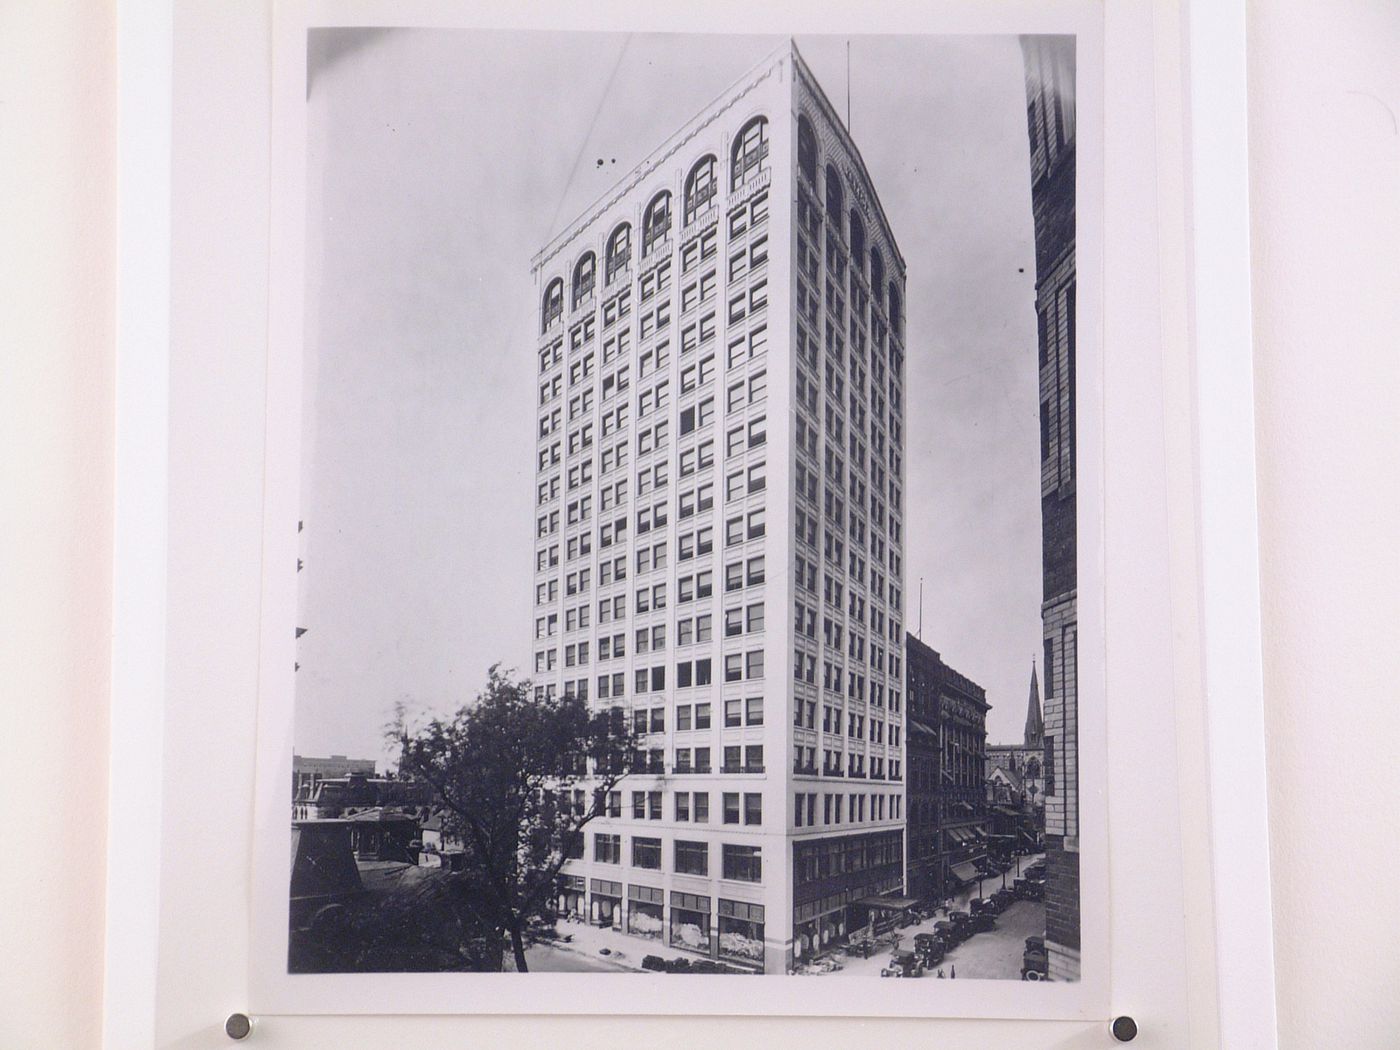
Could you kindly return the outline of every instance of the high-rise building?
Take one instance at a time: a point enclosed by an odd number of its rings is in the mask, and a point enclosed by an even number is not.
[[[565,870],[560,905],[680,950],[777,973],[872,917],[899,907],[904,888],[903,675],[904,263],[856,144],[792,44],[776,50],[646,158],[537,254],[537,415],[533,664],[536,686],[627,709],[646,751],[647,771],[627,777]]]
[[[910,634],[907,638],[907,660],[908,868],[909,894],[921,900],[938,903],[978,878],[979,864],[987,858],[988,841],[986,775],[986,714],[990,708],[983,688],[947,664],[937,652]]]
[[[1077,979],[1080,972],[1080,910],[1078,802],[1075,310],[1075,40],[1066,36],[1029,36],[1021,38],[1025,66],[1036,260],[1036,307],[1038,319],[1042,525],[1044,724],[1047,872],[1047,943],[1050,979]]]

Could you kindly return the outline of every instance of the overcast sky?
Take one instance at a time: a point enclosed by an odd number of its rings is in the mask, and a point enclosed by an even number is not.
[[[476,694],[492,661],[527,669],[531,611],[535,294],[529,259],[554,233],[781,41],[774,37],[493,33],[433,30],[322,30],[313,32],[309,58],[307,378],[302,514],[305,520],[295,741],[298,753],[381,757],[380,729],[396,701],[443,714]],[[851,42],[851,126],[908,266],[907,626],[919,630],[919,579],[924,578],[922,639],[987,690],[991,742],[1020,740],[1032,657],[1040,650],[1039,471],[1033,257],[1023,73],[1015,37],[854,37]],[[798,46],[840,112],[845,108],[846,37],[797,37]]]

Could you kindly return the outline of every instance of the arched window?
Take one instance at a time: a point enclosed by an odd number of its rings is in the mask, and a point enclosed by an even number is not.
[[[562,316],[563,308],[563,283],[562,278],[555,278],[546,288],[542,306],[542,331],[548,329],[551,324]]]
[[[854,208],[850,211],[849,222],[850,248],[854,269],[864,272],[865,242],[865,228],[863,220],[858,212]]]
[[[870,278],[873,296],[878,301],[880,293],[880,288],[884,281],[884,269],[883,260],[878,248],[872,247],[870,254]]]
[[[895,284],[892,280],[888,286],[888,309],[890,328],[893,333],[902,337],[901,296]]]
[[[767,156],[769,148],[767,133],[768,122],[766,117],[758,116],[748,122],[734,141],[731,153],[731,192],[737,189],[760,170],[763,161]]]
[[[571,308],[576,309],[593,294],[596,275],[596,258],[593,252],[589,251],[582,256],[576,264],[573,273]]]
[[[842,231],[842,215],[844,207],[844,193],[840,178],[834,166],[829,164],[826,168],[826,206],[829,220],[838,232]]]
[[[817,144],[815,134],[810,121],[804,116],[799,116],[798,127],[798,163],[800,172],[814,188],[816,184],[817,174]]]
[[[644,224],[642,253],[644,258],[649,255],[655,245],[665,240],[669,233],[671,218],[671,193],[663,191],[655,196],[649,204],[644,215]]]
[[[714,197],[716,193],[715,173],[716,159],[712,154],[703,158],[694,165],[686,179],[684,191],[683,226],[688,226],[705,208]]]
[[[1027,763],[1025,773],[1028,778],[1037,779],[1040,777],[1041,769],[1039,758],[1031,757]]]
[[[618,274],[626,270],[631,258],[631,229],[629,223],[622,223],[613,232],[608,241],[606,253],[606,280],[610,286]]]

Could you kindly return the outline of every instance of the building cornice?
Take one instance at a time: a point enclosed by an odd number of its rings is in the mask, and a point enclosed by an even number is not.
[[[903,276],[907,271],[907,265],[892,231],[891,226],[862,155],[852,136],[794,42],[791,46],[796,74],[805,81],[814,98],[823,109],[829,125],[835,129],[844,146],[855,163],[865,186],[861,187],[864,194],[872,204],[885,238],[897,260]]]
[[[795,52],[795,45],[789,40],[778,47],[717,96],[682,128],[649,156],[616,182],[553,238],[531,260],[532,273],[537,272],[547,265],[586,229],[641,183],[649,178],[687,144],[717,120],[731,107],[779,69]]]

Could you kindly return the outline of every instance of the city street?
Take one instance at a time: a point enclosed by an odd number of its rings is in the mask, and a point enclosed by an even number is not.
[[[1043,902],[1018,901],[996,917],[996,929],[976,934],[951,951],[927,976],[933,978],[940,969],[950,976],[955,968],[957,978],[1020,980],[1025,938],[1045,934],[1045,907]],[[889,961],[890,949],[886,947],[865,959],[838,953],[834,957],[842,968],[829,972],[836,976],[877,976]],[[899,931],[901,948],[911,948],[916,934],[934,932],[935,923],[946,917],[942,911],[920,924]],[[978,897],[978,887],[975,883],[954,898],[954,910],[967,910],[969,901]],[[1001,888],[1002,881],[999,877],[984,880],[981,887],[984,895],[989,895]],[[1021,858],[1020,871],[1043,859],[1043,854]],[[1014,867],[1005,878],[1009,887],[1016,876]]]
[[[976,934],[953,950],[925,976],[933,979],[939,969],[949,976],[956,970],[956,978],[993,979],[1020,979],[1025,937],[1045,933],[1045,910],[1043,902],[1018,901],[997,917],[995,930]],[[878,976],[889,960],[891,950],[887,947],[865,959],[855,956],[838,955],[842,968],[831,973],[835,976]],[[933,932],[936,918],[900,931],[900,948],[911,949],[915,934]]]

